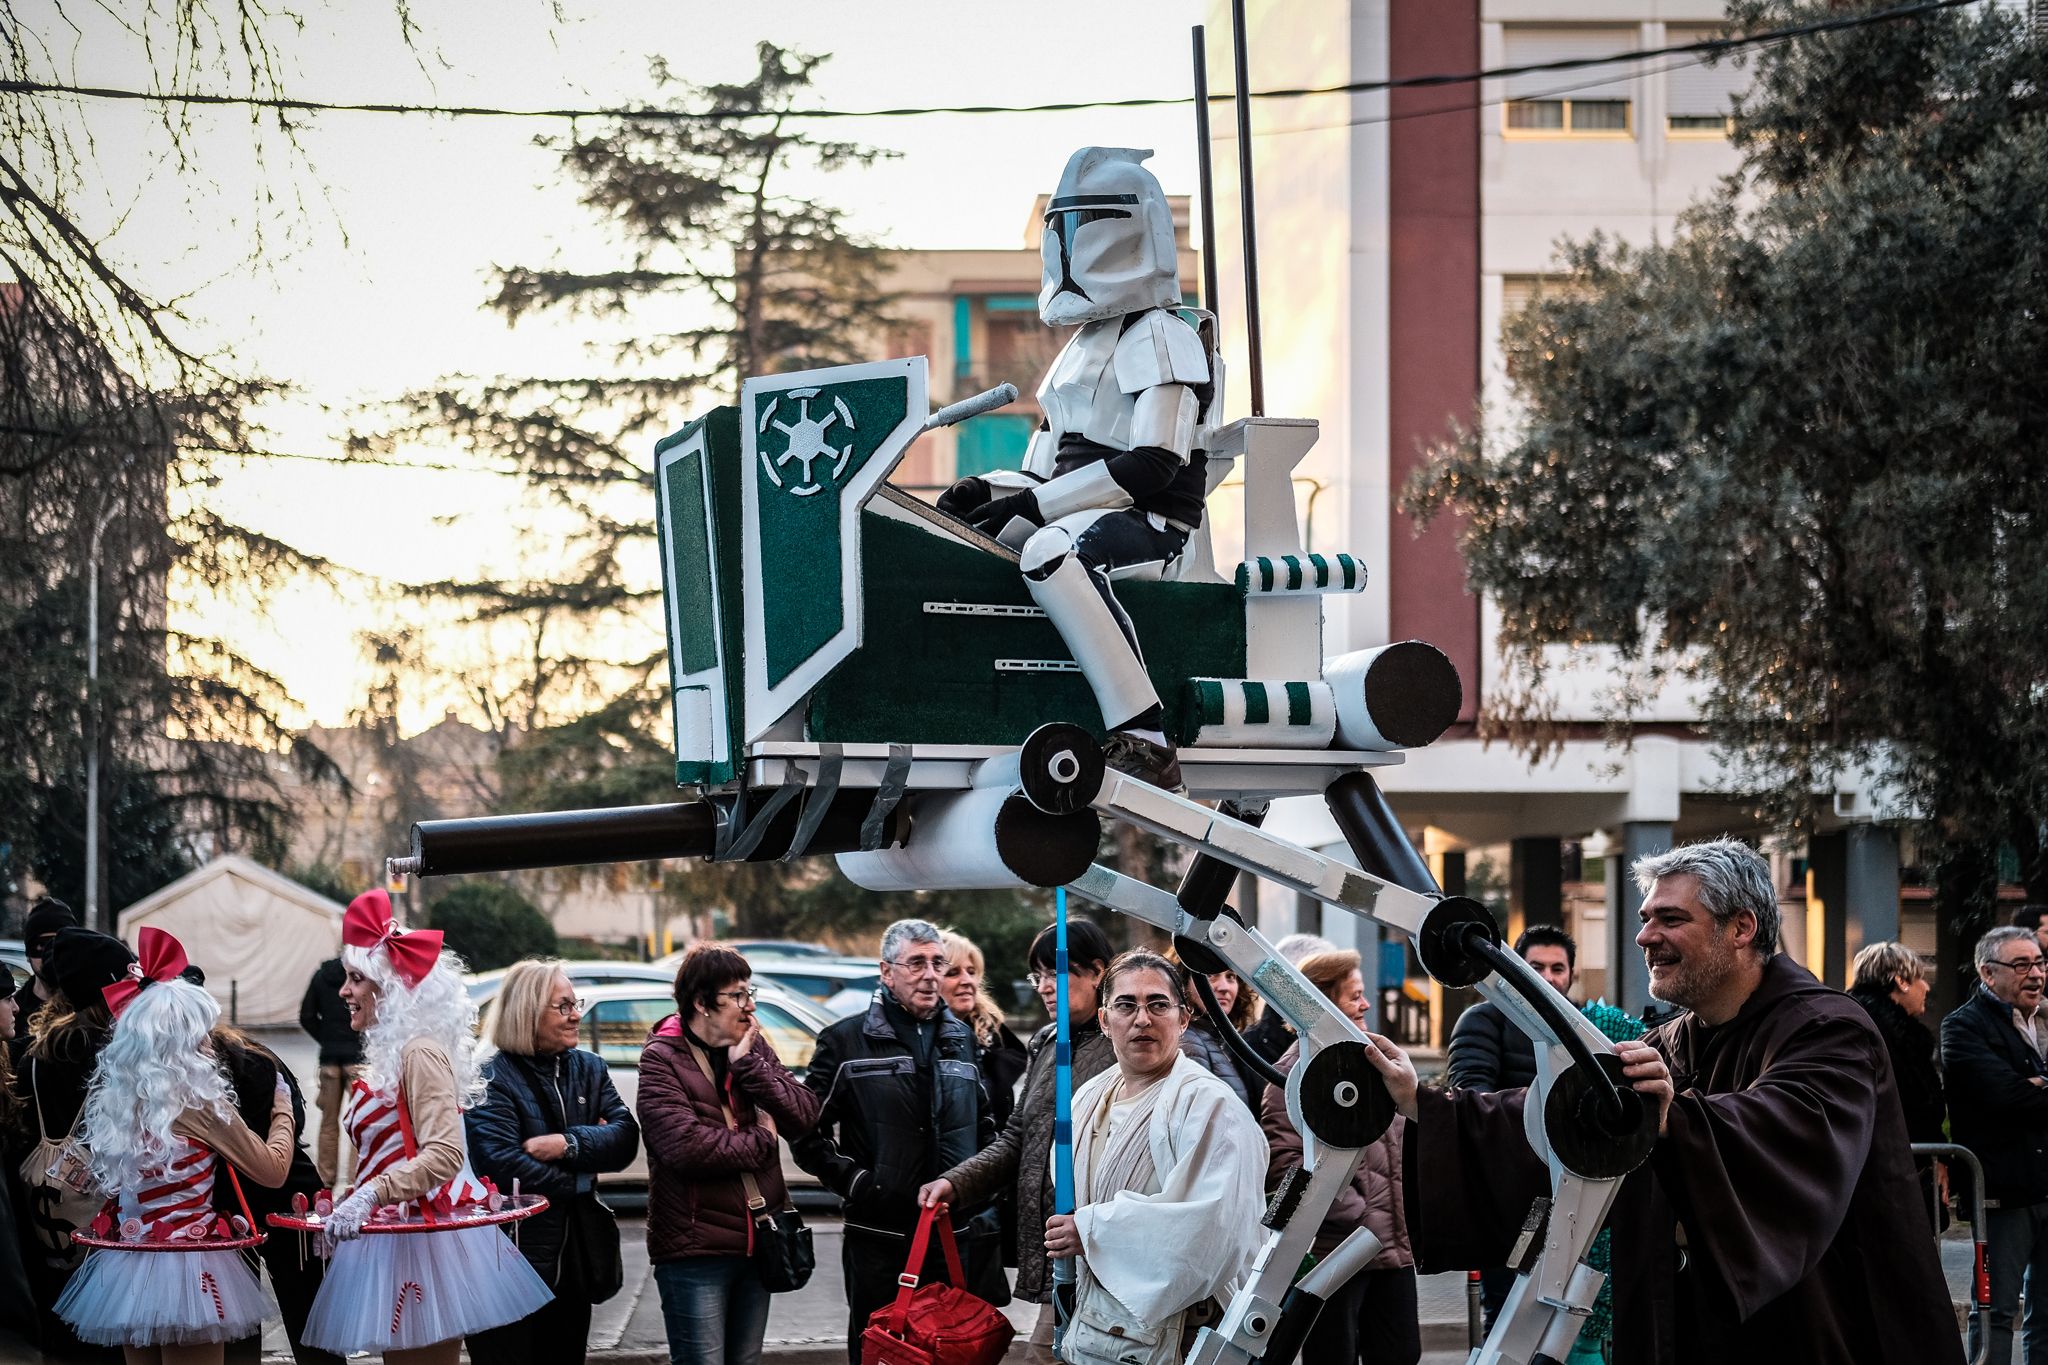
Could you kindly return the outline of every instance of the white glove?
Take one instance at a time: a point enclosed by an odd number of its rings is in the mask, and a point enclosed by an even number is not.
[[[373,1182],[359,1187],[346,1199],[336,1206],[323,1222],[320,1238],[320,1255],[331,1256],[337,1244],[360,1236],[363,1227],[378,1207],[377,1193]]]

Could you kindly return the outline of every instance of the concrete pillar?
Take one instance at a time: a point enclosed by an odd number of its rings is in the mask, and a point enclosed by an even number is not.
[[[1805,947],[1803,964],[1824,983],[1843,988],[1847,980],[1846,927],[1849,901],[1847,889],[1847,832],[1838,831],[1809,837],[1807,850]]]
[[[1900,861],[1898,835],[1893,827],[1870,824],[1849,827],[1845,863],[1848,921],[1844,951],[1850,962],[1862,947],[1872,943],[1897,940],[1900,935]]]
[[[1537,925],[1563,927],[1563,845],[1561,839],[1545,837],[1525,837],[1512,840],[1510,851],[1510,913],[1508,930],[1510,942],[1526,928]]]
[[[1648,976],[1642,953],[1633,940],[1641,925],[1637,915],[1643,899],[1630,869],[1639,858],[1669,850],[1673,845],[1671,823],[1659,821],[1630,821],[1622,823],[1606,861],[1608,952],[1608,1001],[1632,1014],[1640,1014],[1650,1002]]]

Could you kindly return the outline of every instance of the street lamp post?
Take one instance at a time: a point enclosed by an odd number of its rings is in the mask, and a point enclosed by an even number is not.
[[[100,925],[100,813],[98,693],[99,655],[99,583],[102,537],[119,504],[111,501],[103,509],[95,525],[89,542],[88,573],[88,680],[85,722],[86,758],[85,924],[112,933],[112,924]]]

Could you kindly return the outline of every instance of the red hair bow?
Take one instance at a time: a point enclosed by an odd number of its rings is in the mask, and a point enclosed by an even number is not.
[[[384,947],[396,973],[411,987],[417,987],[434,966],[442,950],[443,932],[436,930],[404,930],[396,924],[388,894],[381,889],[372,889],[357,896],[347,907],[342,928],[343,943],[366,950]]]
[[[101,994],[117,1019],[147,982],[164,982],[177,978],[188,966],[187,954],[178,940],[169,933],[153,926],[146,926],[139,931],[137,943],[139,962],[131,965],[129,978],[104,987]]]

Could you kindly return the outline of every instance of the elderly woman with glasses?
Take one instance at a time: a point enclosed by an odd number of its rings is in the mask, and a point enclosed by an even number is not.
[[[1045,1249],[1051,1258],[1077,1258],[1075,1306],[1060,1351],[1068,1365],[1165,1365],[1179,1361],[1198,1327],[1215,1322],[1257,1251],[1268,1143],[1262,1130],[1233,1091],[1179,1048],[1189,1019],[1182,968],[1155,953],[1134,949],[1113,960],[1101,984],[1101,1021],[1117,1063],[1082,1086],[1072,1101],[1076,1213],[1047,1219]]]
[[[755,1365],[761,1354],[771,1296],[753,1263],[762,1216],[790,1205],[779,1157],[778,1136],[799,1137],[817,1122],[820,1101],[778,1059],[756,1020],[750,964],[737,951],[704,941],[685,952],[673,988],[679,1012],[657,1024],[642,1053],[637,1101],[651,1162],[647,1241],[663,1312],[671,1362],[681,1365]]]
[[[473,1168],[509,1194],[516,1180],[522,1192],[546,1195],[550,1209],[519,1226],[518,1248],[554,1292],[553,1300],[529,1316],[468,1337],[470,1359],[480,1365],[584,1360],[593,1302],[608,1298],[614,1285],[593,1282],[588,1266],[618,1263],[618,1233],[597,1201],[596,1176],[630,1166],[639,1147],[639,1126],[614,1087],[602,1058],[577,1047],[583,1006],[555,959],[517,962],[507,974],[490,1010],[486,1040],[496,1052],[483,1064],[486,1098],[463,1115]]]

